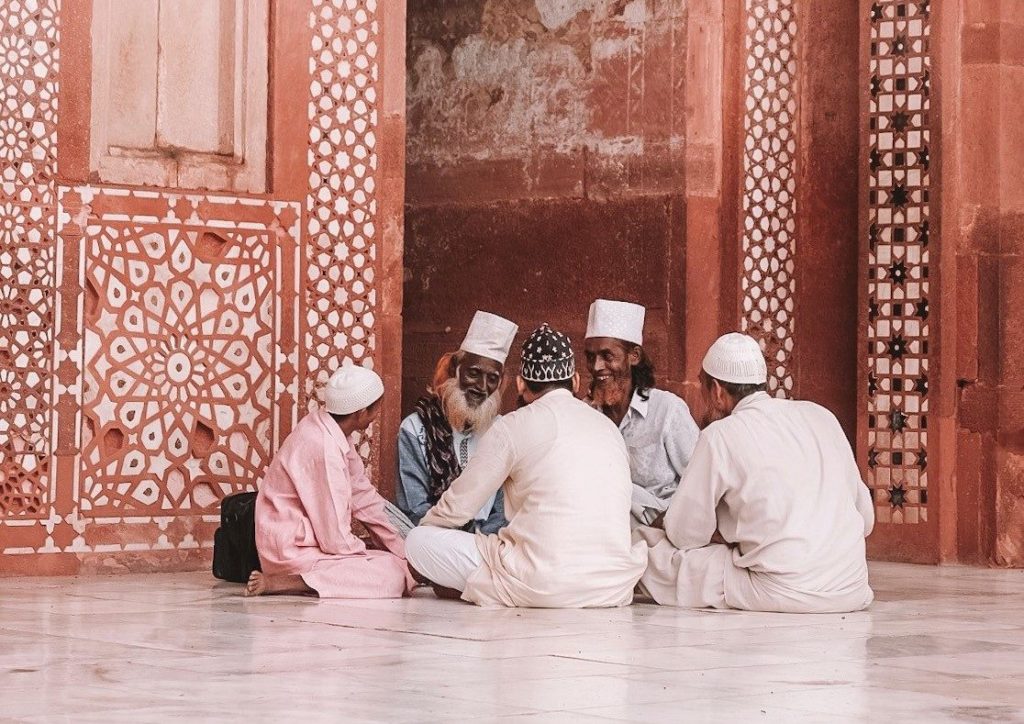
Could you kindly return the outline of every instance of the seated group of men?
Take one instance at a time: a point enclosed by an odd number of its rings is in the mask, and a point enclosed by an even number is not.
[[[350,436],[366,429],[377,415],[384,387],[376,373],[362,367],[344,366],[328,381],[324,407],[307,415],[292,432],[267,471],[257,499],[255,535],[263,571],[253,573],[245,593],[314,593],[322,597],[400,597],[422,581],[439,593],[487,606],[592,607],[630,605],[636,593],[665,605],[789,612],[840,612],[860,610],[872,602],[863,541],[874,525],[873,505],[841,427],[831,412],[811,402],[776,399],[766,392],[767,364],[755,339],[734,332],[717,339],[704,358],[699,382],[711,422],[700,431],[683,399],[655,387],[654,369],[643,346],[644,307],[624,302],[597,299],[590,309],[584,349],[591,382],[584,399],[570,338],[544,323],[525,340],[515,381],[519,404],[515,412],[499,415],[508,354],[519,327],[496,315],[478,311],[460,349],[440,358],[431,386],[399,428],[397,508],[378,494],[369,481]],[[364,524],[371,548],[352,532],[353,519]]]

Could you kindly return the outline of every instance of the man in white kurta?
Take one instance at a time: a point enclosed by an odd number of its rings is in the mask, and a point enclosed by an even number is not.
[[[848,612],[863,609],[873,600],[865,557],[865,538],[873,528],[874,514],[869,492],[863,483],[848,442],[835,416],[812,402],[775,399],[763,391],[766,374],[764,359],[754,339],[734,333],[718,340],[704,359],[702,381],[712,408],[726,415],[705,428],[664,520],[664,530],[643,527],[635,534],[649,546],[648,567],[640,583],[659,604],[687,607],[709,607],[796,613]]]
[[[629,605],[634,587],[646,564],[646,546],[630,540],[631,485],[628,458],[622,436],[610,420],[572,395],[578,383],[569,338],[543,325],[526,341],[518,386],[526,406],[497,420],[483,437],[476,455],[407,539],[407,553],[412,567],[435,584],[462,592],[462,599],[486,606],[563,607],[600,607]],[[507,526],[492,536],[455,530],[471,519],[484,502],[504,483]]]

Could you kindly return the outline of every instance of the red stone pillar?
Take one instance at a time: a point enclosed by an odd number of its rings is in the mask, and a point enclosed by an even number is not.
[[[945,352],[956,364],[956,549],[961,562],[1024,566],[1024,366],[1021,362],[1024,326],[1021,303],[1024,286],[1024,180],[1019,170],[1024,162],[1024,133],[1019,116],[1019,99],[1024,89],[1024,22],[1018,2],[968,0],[951,11],[948,47],[941,70],[947,92],[942,114],[946,147],[943,210],[949,220],[942,237],[955,273],[956,345]]]

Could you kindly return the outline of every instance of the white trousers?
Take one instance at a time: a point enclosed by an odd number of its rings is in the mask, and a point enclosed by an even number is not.
[[[427,526],[418,526],[410,531],[405,541],[407,562],[417,571],[433,583],[459,591],[464,591],[469,578],[482,565],[483,561],[478,549],[475,535],[464,531]]]

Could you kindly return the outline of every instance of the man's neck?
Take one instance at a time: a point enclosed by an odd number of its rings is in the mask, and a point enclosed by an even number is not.
[[[602,406],[602,412],[612,420],[617,425],[621,424],[629,409],[633,398],[634,390],[631,384],[619,403],[615,405],[606,406]]]

